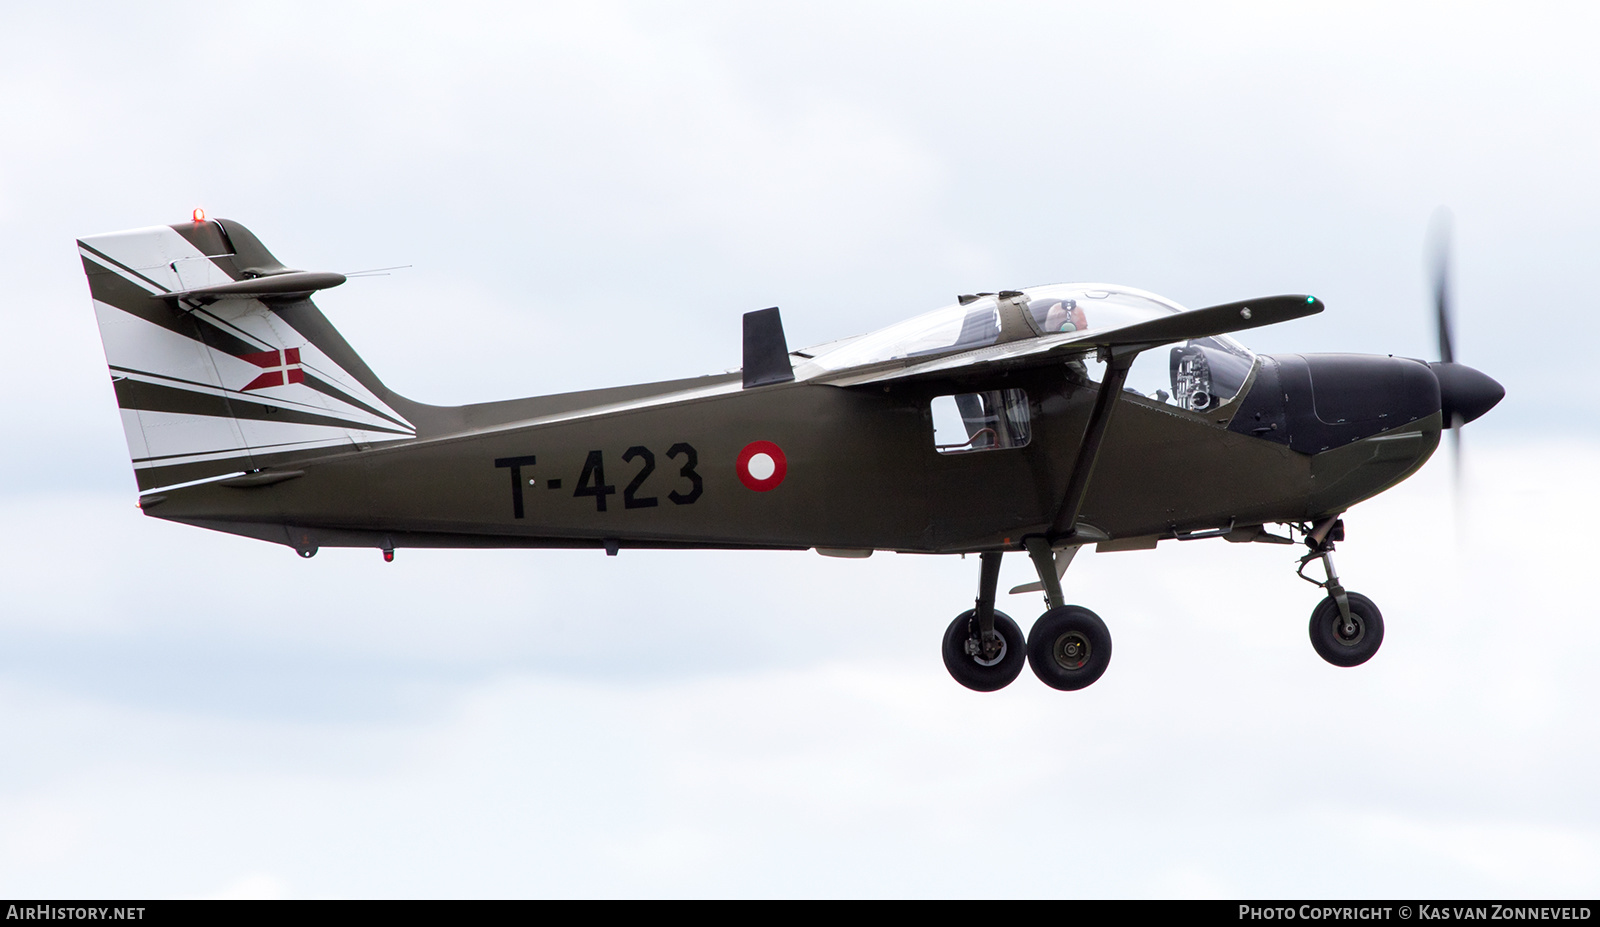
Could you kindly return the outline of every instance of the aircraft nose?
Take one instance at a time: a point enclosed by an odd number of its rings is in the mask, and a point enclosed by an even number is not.
[[[1502,385],[1487,375],[1471,367],[1457,363],[1434,362],[1428,365],[1438,380],[1444,421],[1447,426],[1458,418],[1461,423],[1470,422],[1488,412],[1504,397],[1505,391]]]

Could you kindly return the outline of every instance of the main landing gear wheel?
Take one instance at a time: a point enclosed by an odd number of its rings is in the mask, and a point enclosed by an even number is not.
[[[1080,606],[1060,606],[1046,611],[1034,624],[1028,636],[1027,658],[1030,666],[1041,681],[1053,688],[1066,691],[1081,689],[1097,681],[1108,667],[1112,651],[1111,638],[1107,625],[1093,612]]]
[[[1332,595],[1322,600],[1314,610],[1310,620],[1309,633],[1313,649],[1328,663],[1342,667],[1353,667],[1368,661],[1379,650],[1384,634],[1383,619],[1378,609],[1371,600],[1357,593],[1346,593],[1351,620],[1348,624],[1343,620],[1336,600]]]
[[[998,611],[994,612],[994,629],[1000,637],[1000,651],[989,657],[984,657],[979,644],[979,627],[975,609],[964,612],[951,623],[944,635],[942,650],[945,665],[954,679],[965,687],[977,691],[995,691],[1008,685],[1019,675],[1026,658],[1026,643],[1019,626],[1008,616]]]

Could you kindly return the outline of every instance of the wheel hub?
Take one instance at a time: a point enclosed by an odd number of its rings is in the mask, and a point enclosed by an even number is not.
[[[992,666],[1002,662],[1007,652],[1007,647],[1004,637],[999,634],[995,634],[993,640],[988,642],[982,641],[976,636],[968,638],[964,648],[969,656],[978,664],[984,666]]]
[[[1334,631],[1336,637],[1343,644],[1354,645],[1360,642],[1364,635],[1364,627],[1358,616],[1352,615],[1349,622],[1341,621],[1336,615]]]
[[[1057,637],[1052,648],[1054,658],[1058,665],[1067,670],[1081,669],[1089,659],[1091,648],[1088,640],[1084,635],[1076,631],[1070,631]]]

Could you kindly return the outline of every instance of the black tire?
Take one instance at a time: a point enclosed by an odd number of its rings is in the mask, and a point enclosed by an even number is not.
[[[1318,655],[1331,664],[1342,667],[1353,667],[1366,662],[1377,652],[1383,640],[1384,628],[1381,613],[1371,600],[1359,594],[1347,593],[1348,605],[1356,627],[1353,635],[1343,634],[1341,616],[1336,601],[1330,596],[1318,604],[1311,616],[1309,630],[1311,642]]]
[[[1047,610],[1033,625],[1028,638],[1028,661],[1036,676],[1047,685],[1058,690],[1069,691],[1081,689],[1097,681],[1108,667],[1112,652],[1111,636],[1106,625],[1094,612],[1080,606],[1063,606]]]
[[[969,689],[985,692],[998,690],[1010,684],[1020,673],[1026,658],[1026,643],[1019,626],[1010,617],[999,611],[994,611],[994,627],[1001,637],[1003,648],[998,658],[989,666],[965,651],[967,639],[976,639],[979,632],[975,609],[960,614],[949,626],[943,638],[942,654],[947,669],[955,680]]]

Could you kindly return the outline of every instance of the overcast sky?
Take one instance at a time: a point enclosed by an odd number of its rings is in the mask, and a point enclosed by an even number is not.
[[[1598,14],[1574,4],[1476,10],[1468,4],[630,4],[319,4],[13,4],[0,11],[0,295],[9,348],[0,376],[7,435],[0,470],[0,896],[526,896],[530,895],[1593,896],[1600,888],[1600,681],[1588,538],[1600,509],[1600,419],[1594,415],[1594,256],[1600,247]],[[1339,573],[1386,615],[1384,649],[1358,670],[1327,667],[1305,637],[1318,591],[1294,578],[1290,549],[1214,542],[1078,558],[1066,594],[1108,620],[1117,658],[1091,690],[1058,694],[1026,674],[1003,693],[971,694],[945,674],[939,635],[975,595],[976,559],[894,556],[839,562],[804,553],[399,552],[325,550],[318,556],[142,518],[74,237],[185,219],[194,207],[245,223],[287,264],[317,271],[412,265],[322,294],[318,304],[392,388],[426,403],[468,402],[711,372],[738,366],[741,312],[779,304],[793,346],[859,333],[950,302],[955,293],[1073,280],[1119,281],[1197,307],[1281,291],[1319,295],[1326,313],[1242,337],[1255,350],[1435,354],[1423,254],[1436,207],[1454,212],[1459,356],[1505,383],[1507,400],[1467,431],[1466,493],[1452,501],[1448,458],[1349,514]],[[1042,606],[1025,594],[999,603],[1026,627]],[[1013,556],[1002,587],[1031,578]]]

